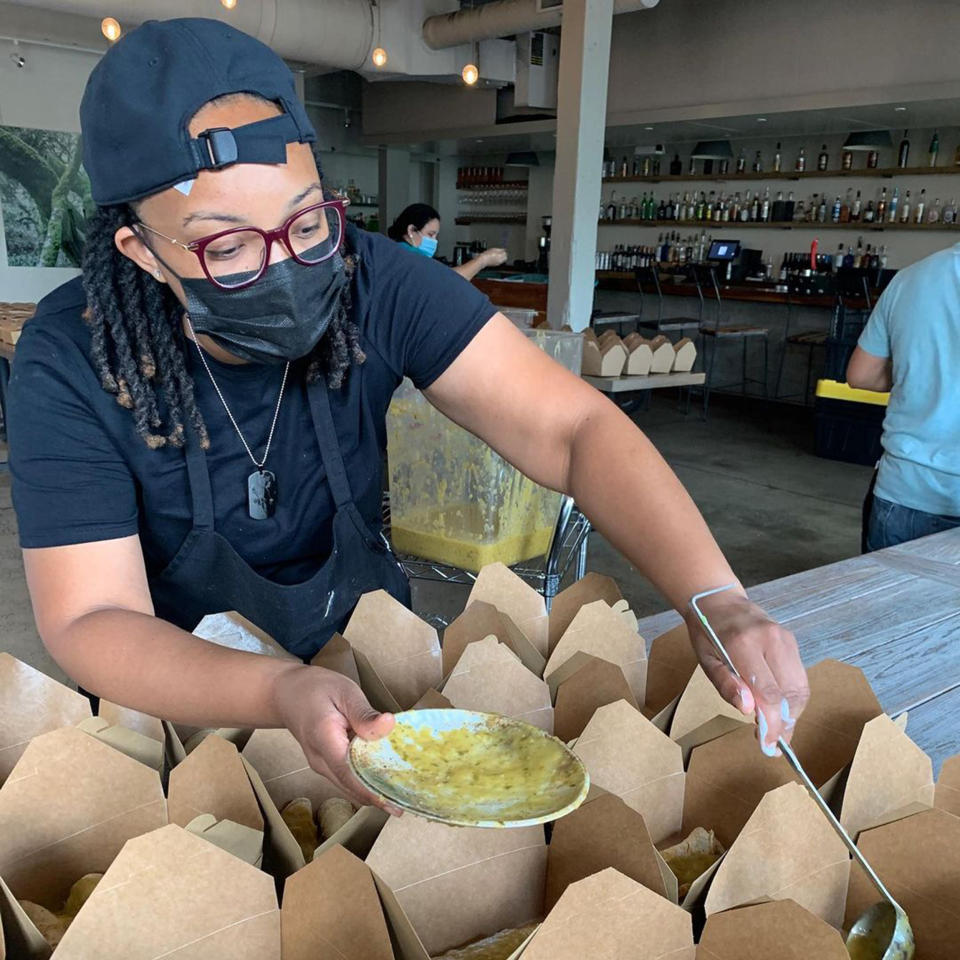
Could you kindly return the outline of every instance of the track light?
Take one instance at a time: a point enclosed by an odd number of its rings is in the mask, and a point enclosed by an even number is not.
[[[101,31],[104,37],[111,42],[115,42],[121,36],[122,30],[120,24],[115,18],[107,17],[102,20],[101,25]]]

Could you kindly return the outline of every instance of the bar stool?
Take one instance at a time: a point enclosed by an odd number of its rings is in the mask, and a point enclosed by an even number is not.
[[[768,378],[767,373],[769,328],[743,324],[723,324],[723,302],[714,267],[709,264],[695,264],[693,274],[702,305],[708,297],[714,304],[714,323],[704,323],[700,328],[700,333],[704,340],[705,347],[704,366],[706,377],[704,387],[704,420],[707,416],[710,391],[740,387],[741,393],[745,396],[747,383],[754,383],[763,387],[763,397],[768,397]],[[717,386],[713,381],[719,343],[740,340],[742,351],[742,371],[741,380]],[[763,380],[747,378],[747,340],[762,340],[763,350]]]
[[[805,406],[811,398],[810,390],[812,375],[814,349],[818,347],[826,347],[829,332],[822,330],[809,330],[790,334],[790,330],[794,308],[803,305],[791,299],[788,293],[786,303],[787,315],[784,333],[784,341],[779,360],[774,393],[774,400],[791,399],[795,394],[781,395],[781,385],[787,352],[791,346],[799,347],[807,350],[806,374],[804,391],[801,398]]]
[[[664,301],[658,267],[654,264],[635,268],[635,278],[640,298],[640,318],[637,326],[652,330],[656,333],[680,332],[682,337],[685,331],[700,331],[703,321],[703,298],[699,297],[699,308],[697,317],[681,316],[663,317]],[[644,317],[645,300],[648,295],[643,289],[652,286],[656,300],[656,317]]]

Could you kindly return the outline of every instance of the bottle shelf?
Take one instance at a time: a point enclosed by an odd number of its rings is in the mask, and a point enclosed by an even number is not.
[[[458,216],[455,220],[455,224],[466,226],[473,224],[526,224],[527,220],[526,214],[519,215],[487,216],[480,215],[474,216]]]
[[[732,182],[770,180],[797,181],[804,179],[894,178],[903,176],[950,175],[960,175],[960,166],[948,166],[936,167],[923,166],[919,167],[870,168],[845,170],[810,170],[800,171],[790,170],[736,173],[702,175],[696,174],[633,176],[604,178],[602,183],[611,185],[630,183],[688,182]]]
[[[960,223],[868,223],[861,221],[841,223],[827,222],[792,222],[776,221],[762,222],[756,221],[674,220],[617,219],[619,220],[598,220],[599,226],[626,226],[660,228],[704,228],[730,230],[761,228],[785,230],[803,230],[818,231],[822,229],[841,229],[856,232],[881,232],[889,230],[949,231],[960,230]]]
[[[515,190],[528,190],[528,181],[505,181],[500,183],[477,184],[465,186],[458,186],[456,189],[463,192],[492,192],[498,190],[508,189]]]

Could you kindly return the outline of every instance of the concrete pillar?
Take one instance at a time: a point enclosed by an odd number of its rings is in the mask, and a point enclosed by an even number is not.
[[[411,203],[410,190],[410,151],[381,146],[379,150],[379,214],[382,232],[386,232],[387,228],[405,207]]]
[[[553,189],[552,238],[548,311],[548,321],[555,330],[568,323],[575,331],[588,327],[593,305],[598,212],[600,202],[608,75],[614,0],[564,0],[558,87],[557,155]]]
[[[456,187],[458,162],[457,157],[441,157],[436,165],[434,205],[441,216],[441,227],[438,254],[446,257],[452,261],[456,240],[456,220],[458,200]]]

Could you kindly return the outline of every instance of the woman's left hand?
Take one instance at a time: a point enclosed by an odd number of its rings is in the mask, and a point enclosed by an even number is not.
[[[782,736],[789,743],[796,722],[809,699],[809,685],[794,635],[775,621],[742,593],[731,590],[704,598],[699,605],[726,648],[742,679],[737,678],[715,650],[708,635],[692,610],[686,616],[688,631],[702,667],[724,699],[749,716],[756,712],[760,745],[766,755],[775,756],[777,739]]]

